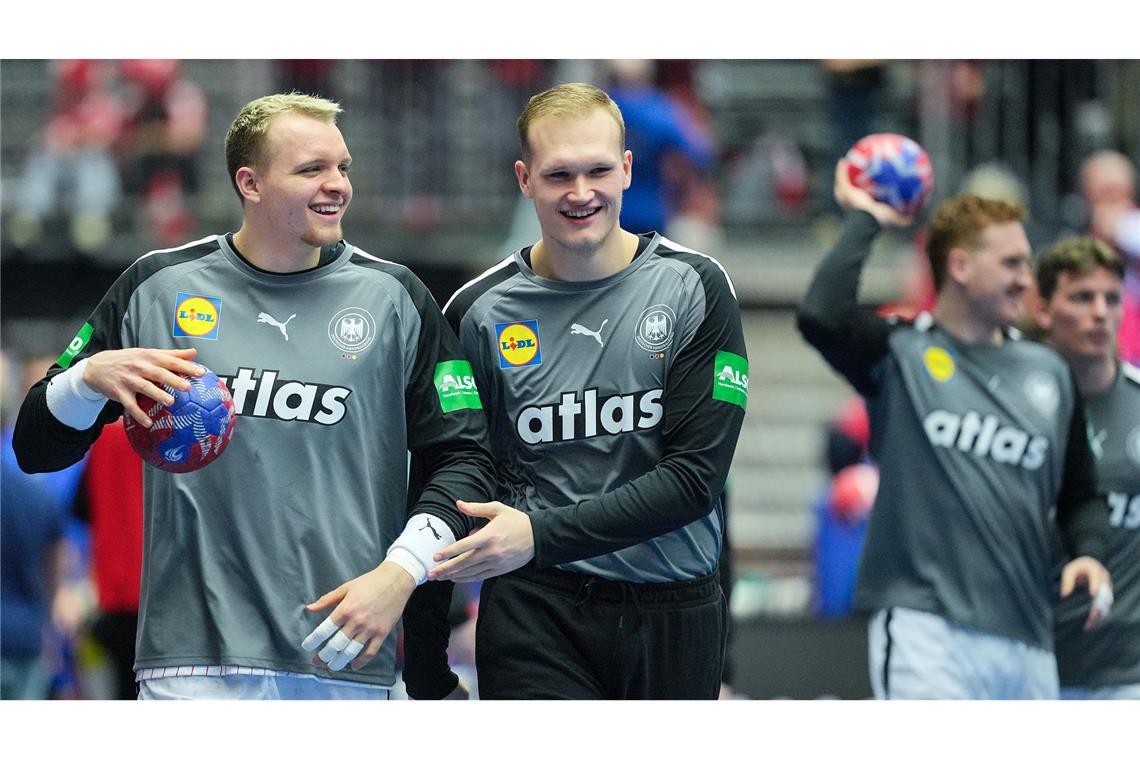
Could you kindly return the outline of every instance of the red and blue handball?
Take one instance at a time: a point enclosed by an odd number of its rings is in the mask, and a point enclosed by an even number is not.
[[[129,415],[124,416],[127,436],[132,446],[147,463],[166,472],[185,473],[201,469],[219,457],[232,437],[236,416],[232,397],[226,385],[208,368],[202,377],[189,377],[191,388],[186,392],[166,385],[161,387],[175,398],[169,407],[141,394],[137,396],[139,406],[153,422],[151,427],[146,429]]]
[[[933,170],[925,150],[915,141],[905,136],[891,133],[877,133],[862,138],[847,153],[849,181],[855,186],[870,193],[875,200],[886,204],[905,216],[912,216],[919,212],[930,196],[933,188]]]

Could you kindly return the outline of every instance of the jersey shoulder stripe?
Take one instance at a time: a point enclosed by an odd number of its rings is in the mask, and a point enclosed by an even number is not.
[[[675,257],[679,259],[688,261],[701,275],[703,280],[708,283],[705,270],[714,265],[723,277],[734,299],[739,300],[730,276],[727,271],[720,262],[711,256],[678,244],[661,235],[659,244],[655,252],[658,255]]]
[[[386,274],[399,283],[403,290],[407,292],[415,303],[420,304],[425,297],[435,301],[427,287],[410,268],[402,264],[375,256],[354,246],[350,258],[350,264]]]
[[[517,274],[519,270],[514,253],[508,256],[459,288],[449,299],[443,308],[444,314],[453,325],[457,325],[470,307],[481,295],[491,288]]]
[[[128,271],[133,272],[138,282],[145,280],[159,271],[167,267],[195,260],[220,251],[217,235],[211,235],[178,247],[153,250],[141,256],[133,262]]]

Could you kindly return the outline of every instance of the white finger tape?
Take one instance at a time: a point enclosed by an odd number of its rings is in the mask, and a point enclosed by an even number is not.
[[[1114,603],[1114,595],[1111,586],[1107,583],[1103,583],[1094,598],[1092,604],[1093,608],[1097,610],[1101,617],[1107,617]]]
[[[329,669],[332,671],[340,671],[351,662],[355,658],[356,654],[350,654],[347,649],[339,653],[328,665]]]
[[[347,645],[328,664],[329,669],[333,671],[338,671],[342,669],[358,656],[364,648],[365,645],[355,640],[348,640]]]
[[[339,631],[339,625],[333,621],[330,615],[312,632],[306,637],[302,643],[302,648],[307,651],[314,651],[327,639],[335,632]]]

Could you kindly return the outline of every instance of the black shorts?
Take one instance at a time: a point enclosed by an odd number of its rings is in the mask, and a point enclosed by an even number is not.
[[[483,582],[477,626],[476,660],[480,699],[716,699],[722,677],[729,619],[727,605],[716,574],[693,580],[658,584],[617,582],[554,569],[539,570],[527,567]]]

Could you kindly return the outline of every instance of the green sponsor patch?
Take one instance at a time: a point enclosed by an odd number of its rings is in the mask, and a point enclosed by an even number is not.
[[[440,400],[442,411],[447,413],[461,409],[483,409],[470,363],[465,360],[452,360],[438,363],[434,375],[434,383]]]
[[[82,350],[87,344],[93,332],[93,326],[89,323],[85,323],[58,359],[57,364],[65,369],[69,367],[74,359]]]
[[[713,398],[735,404],[745,409],[748,397],[748,362],[746,358],[727,351],[718,351],[714,360]]]

